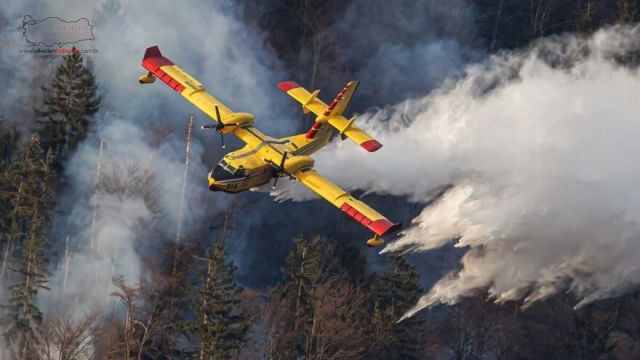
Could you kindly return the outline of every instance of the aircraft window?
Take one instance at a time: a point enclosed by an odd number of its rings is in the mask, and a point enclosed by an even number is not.
[[[225,180],[238,179],[247,177],[246,169],[243,166],[237,169],[223,160],[212,170],[212,177],[217,180]]]
[[[233,179],[238,177],[238,176],[231,173],[228,169],[218,165],[213,169],[213,173],[212,174],[214,179],[217,180],[228,180]]]
[[[237,170],[236,168],[229,164],[223,159],[219,162],[218,166],[225,170],[231,174],[234,174]]]

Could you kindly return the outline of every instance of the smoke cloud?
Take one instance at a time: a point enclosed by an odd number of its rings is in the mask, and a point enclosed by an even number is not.
[[[336,39],[343,51],[340,55],[345,57],[353,72],[353,78],[363,81],[358,95],[354,100],[356,104],[366,99],[368,105],[380,106],[396,103],[410,97],[423,96],[447,78],[458,74],[468,62],[480,57],[483,51],[474,46],[475,26],[473,7],[467,0],[453,0],[444,2],[436,0],[410,1],[356,0],[351,3],[342,18],[335,25]]]
[[[360,116],[359,120],[386,145],[376,154],[365,154],[348,142],[333,144],[329,150],[318,154],[316,163],[319,170],[343,186],[385,194],[405,196],[410,200],[427,203],[443,189],[449,189],[432,204],[424,208],[402,235],[383,250],[417,252],[433,250],[451,242],[467,249],[458,269],[441,278],[406,316],[410,316],[420,309],[440,304],[453,304],[465,297],[488,291],[489,297],[496,302],[521,300],[525,306],[562,291],[568,291],[580,299],[577,307],[602,298],[616,296],[637,286],[640,281],[640,226],[639,164],[636,158],[640,128],[638,124],[640,83],[636,67],[620,65],[633,59],[632,54],[640,49],[640,28],[616,27],[600,31],[588,38],[569,36],[542,40],[525,51],[504,53],[492,57],[485,62],[467,67],[463,79],[446,83],[427,97],[411,100]],[[306,199],[299,186],[292,186],[277,193],[280,199]]]
[[[36,104],[38,95],[28,90],[41,72],[51,74],[58,62],[51,59],[36,59],[17,51],[28,46],[22,35],[21,23],[24,15],[39,19],[56,15],[68,21],[87,17],[93,26],[95,40],[75,44],[79,49],[95,48],[98,53],[85,55],[92,63],[103,97],[103,107],[98,115],[98,130],[82,144],[66,165],[67,190],[58,200],[58,216],[55,221],[55,246],[62,255],[67,236],[73,253],[68,263],[63,259],[51,269],[50,284],[55,295],[42,297],[40,307],[47,313],[50,308],[72,307],[74,316],[81,316],[86,312],[103,312],[109,299],[111,276],[121,276],[134,284],[141,277],[141,256],[150,252],[160,239],[140,232],[141,226],[149,226],[169,238],[175,237],[178,219],[184,218],[184,234],[199,228],[206,216],[212,216],[224,209],[228,200],[224,195],[208,193],[206,186],[206,169],[222,155],[216,149],[204,157],[205,148],[198,127],[210,120],[161,83],[147,86],[138,85],[137,77],[143,72],[140,63],[145,47],[158,44],[166,56],[195,76],[217,97],[234,110],[253,112],[264,130],[276,133],[288,127],[289,117],[278,115],[285,105],[285,97],[273,99],[263,94],[276,91],[275,84],[281,79],[279,66],[258,36],[241,23],[232,2],[224,0],[209,2],[188,1],[181,3],[179,12],[172,1],[151,2],[106,0],[99,3],[72,0],[46,4],[30,1],[9,4],[3,8],[2,39],[6,39],[15,53],[1,55],[0,75],[14,84],[3,98],[30,99],[24,110]],[[138,166],[140,172],[153,178],[157,187],[154,194],[157,204],[152,205],[142,194],[96,193],[95,182],[97,164],[102,161],[103,173],[112,171],[115,177],[127,177],[126,166]],[[180,214],[180,194],[183,178],[187,115],[196,112],[196,127],[187,186],[185,212]],[[20,106],[3,100],[0,104],[9,111]],[[106,144],[101,161],[98,148],[102,139]],[[96,244],[91,252],[84,251],[92,240]],[[278,122],[268,121],[270,116],[277,116]],[[162,142],[154,143],[153,137],[162,137]],[[161,209],[161,214],[153,213],[156,205]]]
[[[578,306],[600,298],[615,296],[636,286],[640,277],[637,221],[640,203],[636,182],[640,167],[633,157],[640,131],[637,125],[639,80],[635,72],[618,63],[632,59],[631,53],[640,49],[638,28],[611,28],[584,39],[573,36],[543,40],[525,51],[504,53],[466,68],[460,80],[450,79],[429,95],[363,114],[358,121],[386,145],[376,154],[366,154],[350,142],[334,143],[316,155],[317,170],[346,188],[407,197],[410,201],[427,203],[445,188],[449,189],[434,203],[426,207],[399,239],[383,250],[428,251],[452,242],[468,249],[458,269],[438,281],[408,315],[430,305],[449,304],[487,289],[493,301],[523,300],[525,305],[564,290],[582,298]],[[88,2],[66,0],[49,6],[30,0],[5,6],[2,40],[23,47],[20,23],[25,14],[38,19],[54,15],[72,19],[86,17],[94,22],[95,41],[90,44],[100,52],[91,56],[105,99],[98,132],[84,143],[68,165],[69,193],[61,202],[62,215],[55,224],[66,232],[57,236],[58,243],[70,232],[74,241],[83,246],[90,240],[91,216],[96,201],[102,203],[96,223],[99,258],[77,255],[69,263],[68,291],[79,310],[103,309],[108,297],[108,279],[101,279],[98,291],[91,275],[114,272],[132,281],[140,277],[140,252],[152,245],[153,239],[139,239],[135,228],[156,218],[143,198],[116,199],[95,195],[94,182],[99,139],[106,140],[105,162],[139,164],[158,175],[159,201],[166,213],[165,232],[175,228],[182,177],[184,119],[194,109],[160,84],[143,87],[137,84],[143,48],[156,43],[176,63],[199,78],[213,93],[232,108],[255,113],[261,128],[277,136],[294,127],[286,96],[266,96],[283,77],[259,38],[241,24],[230,1],[201,4],[191,1],[180,4],[180,12],[158,12],[175,6],[169,2],[106,1],[97,6]],[[355,66],[357,77],[365,80],[362,89],[377,89],[369,97],[385,103],[423,94],[457,71],[474,55],[458,42],[457,27],[437,26],[425,29],[423,24],[437,24],[439,15],[414,24],[391,20],[405,17],[400,10],[379,23],[377,36],[357,37],[358,29],[376,30],[355,22],[368,18],[348,12],[344,19],[357,30],[343,37],[351,59],[367,59]],[[12,83],[1,105],[13,110],[29,107],[6,99],[19,99],[42,71],[52,69],[52,63],[31,59],[16,62],[25,54],[0,55],[1,75]],[[204,144],[196,137],[192,155],[188,215],[196,224],[208,212],[225,206],[224,195],[206,194],[212,210],[198,206],[207,165],[203,163]],[[174,132],[160,148],[148,144],[144,124],[169,126]],[[294,183],[276,193],[279,200],[313,198],[309,191]],[[62,263],[54,269],[51,280],[55,287],[63,283],[65,267]],[[440,14],[437,2],[430,2],[423,14]],[[471,22],[466,8],[452,24]],[[359,6],[382,19],[379,7]],[[371,47],[363,41],[377,38],[382,47]],[[385,38],[390,33],[400,33],[399,38]],[[389,25],[404,27],[384,32]],[[199,114],[197,124],[204,123],[204,116]],[[408,6],[411,15],[421,13]]]

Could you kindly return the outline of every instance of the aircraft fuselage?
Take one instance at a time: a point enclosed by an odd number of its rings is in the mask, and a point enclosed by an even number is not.
[[[261,160],[259,166],[252,166],[254,161],[259,159],[247,159],[243,161],[235,161],[230,153],[226,155],[210,172],[208,176],[208,186],[211,191],[223,191],[229,193],[238,193],[256,187],[263,185],[274,177],[274,172],[273,167]]]

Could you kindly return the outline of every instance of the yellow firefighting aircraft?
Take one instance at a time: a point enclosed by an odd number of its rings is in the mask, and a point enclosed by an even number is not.
[[[278,178],[285,176],[295,179],[366,227],[374,233],[374,237],[366,242],[371,247],[383,245],[382,236],[398,228],[399,224],[394,223],[364,203],[358,200],[313,170],[314,160],[310,155],[326,145],[336,130],[342,139],[349,138],[371,153],[383,146],[353,123],[356,118],[346,119],[343,114],[358,84],[357,80],[349,82],[328,106],[318,98],[319,90],[310,93],[295,82],[288,81],[279,83],[280,89],[302,104],[302,108],[305,113],[312,112],[317,115],[316,121],[308,132],[288,137],[277,139],[264,134],[253,126],[254,116],[248,113],[232,111],[209,94],[204,88],[202,84],[161,54],[157,46],[147,48],[141,64],[148,72],[139,78],[139,83],[146,84],[154,82],[157,77],[214,120],[215,124],[202,126],[205,128],[215,129],[221,136],[224,145],[223,135],[231,133],[247,144],[243,148],[227,153],[219,163],[208,175],[209,190],[236,193],[266,184],[274,177],[274,189]]]

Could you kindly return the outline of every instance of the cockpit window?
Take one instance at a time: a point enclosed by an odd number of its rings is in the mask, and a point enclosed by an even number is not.
[[[242,166],[238,169],[229,164],[223,159],[212,171],[213,178],[217,180],[226,180],[242,178],[246,177],[246,171]]]
[[[219,166],[223,167],[224,168],[231,173],[235,173],[236,169],[236,168],[229,164],[223,159],[219,162]]]

